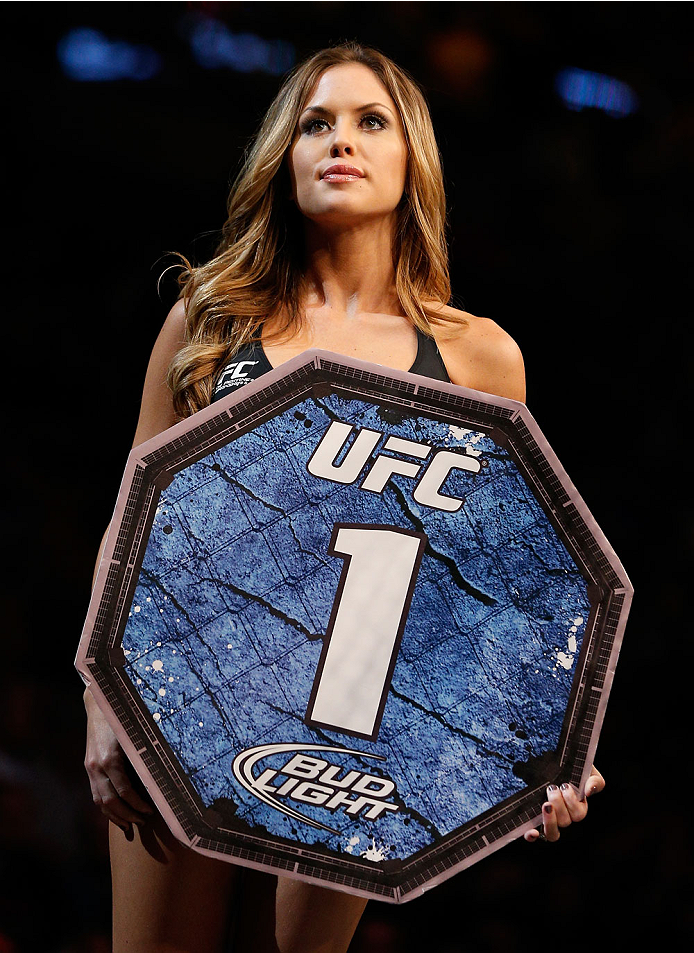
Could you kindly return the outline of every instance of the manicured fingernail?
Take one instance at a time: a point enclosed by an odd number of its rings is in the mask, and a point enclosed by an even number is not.
[[[550,804],[545,804],[544,806],[543,804],[543,809],[546,814],[551,814],[552,812],[552,805]]]
[[[555,785],[553,784],[548,786],[547,791],[553,793],[557,791],[558,789],[559,788]]]
[[[571,789],[571,785],[568,783],[563,783],[561,786],[561,790],[564,792],[569,792]]]

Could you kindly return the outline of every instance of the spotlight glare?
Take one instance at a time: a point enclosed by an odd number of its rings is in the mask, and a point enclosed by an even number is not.
[[[281,40],[268,40],[252,33],[235,34],[222,22],[210,17],[200,17],[191,21],[188,27],[188,37],[193,55],[197,63],[205,69],[230,69],[241,73],[264,72],[274,75],[281,75],[293,66],[295,61],[295,50],[291,43]]]
[[[560,71],[555,78],[555,89],[565,106],[572,110],[579,111],[585,108],[597,108],[616,118],[623,118],[633,114],[639,109],[639,100],[633,89],[626,83],[607,75],[571,67]]]
[[[138,81],[146,81],[157,75],[161,68],[161,59],[158,53],[150,46],[133,44],[120,40],[112,40],[99,31],[88,27],[78,27],[68,32],[59,42],[57,48],[57,57],[63,71],[70,79],[88,82],[103,82],[127,79]]]

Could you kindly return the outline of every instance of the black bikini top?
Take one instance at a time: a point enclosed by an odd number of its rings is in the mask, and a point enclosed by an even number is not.
[[[232,392],[237,388],[258,378],[273,369],[260,342],[256,341],[245,346],[226,364],[217,378],[211,402],[218,400]],[[417,354],[409,372],[441,381],[450,382],[450,378],[434,340],[415,328],[417,336]]]

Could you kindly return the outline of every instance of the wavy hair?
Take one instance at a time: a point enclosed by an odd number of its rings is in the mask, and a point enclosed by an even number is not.
[[[231,190],[228,203],[228,215],[216,253],[209,262],[194,268],[184,257],[179,283],[186,310],[186,343],[173,360],[168,375],[176,416],[181,419],[209,404],[216,376],[233,354],[250,341],[259,339],[261,324],[269,318],[283,316],[282,332],[300,322],[303,285],[303,239],[301,214],[289,199],[290,185],[285,156],[294,139],[299,116],[322,73],[333,66],[356,63],[369,67],[384,85],[399,111],[409,154],[404,194],[398,209],[393,251],[396,293],[406,317],[424,333],[432,335],[431,322],[437,317],[424,302],[448,302],[451,295],[445,230],[446,210],[442,168],[428,107],[416,81],[381,52],[353,43],[346,43],[317,52],[293,70],[285,80],[264,119]]]

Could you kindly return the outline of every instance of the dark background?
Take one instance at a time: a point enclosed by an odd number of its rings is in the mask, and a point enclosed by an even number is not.
[[[133,433],[148,354],[175,293],[173,281],[155,286],[171,249],[204,260],[223,221],[229,180],[281,80],[268,72],[202,68],[190,54],[191,17],[215,17],[233,32],[292,43],[296,59],[343,38],[376,45],[415,75],[427,92],[443,156],[450,210],[454,304],[497,320],[519,342],[527,361],[528,405],[628,572],[637,590],[596,760],[608,782],[585,823],[566,832],[557,846],[514,843],[401,909],[371,902],[352,947],[353,953],[494,951],[642,945],[645,930],[656,929],[659,944],[678,947],[691,927],[690,703],[691,640],[689,574],[693,526],[686,416],[691,373],[690,292],[694,44],[685,3],[2,3],[5,179],[3,438],[9,475],[4,501],[5,600],[0,689],[0,952],[107,953],[109,890],[105,824],[95,812],[82,766],[84,725],[81,682],[71,666],[87,606],[96,550],[112,509]],[[148,81],[82,82],[66,77],[55,54],[59,40],[78,25],[159,51],[162,69]],[[569,110],[554,90],[555,75],[568,66],[605,74],[628,84],[639,98],[638,110],[622,119],[595,108]]]

